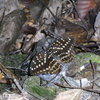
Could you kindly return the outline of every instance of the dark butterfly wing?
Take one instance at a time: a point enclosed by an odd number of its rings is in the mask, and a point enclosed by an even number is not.
[[[58,72],[60,70],[61,66],[52,56],[53,55],[50,55],[46,52],[40,52],[39,54],[32,59],[30,66],[30,75],[34,75],[43,73],[44,74],[52,74]]]
[[[69,38],[60,38],[55,41],[48,50],[48,53],[49,51],[51,55],[52,54],[57,57],[59,57],[62,62],[65,63],[66,63],[72,60],[73,59],[74,51],[73,52],[74,42],[73,44],[74,40],[73,39],[68,37]]]
[[[41,52],[32,59],[30,66],[30,74],[32,75],[41,74],[39,73],[46,74],[50,74],[57,73],[61,68],[61,66],[59,62],[58,63],[58,59],[55,60],[55,58],[59,58],[61,61],[61,62],[65,63],[70,62],[73,58],[73,53],[74,55],[73,48],[73,44],[74,40],[70,38],[59,38],[58,40],[57,38],[45,52]]]

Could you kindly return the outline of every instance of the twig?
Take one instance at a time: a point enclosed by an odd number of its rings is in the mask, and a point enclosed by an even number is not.
[[[39,0],[40,3],[47,9],[48,9],[52,16],[57,20],[58,19],[50,9],[50,8],[43,3],[42,0]]]
[[[12,67],[7,67],[7,69],[16,70],[17,70],[28,73],[28,71],[18,68]]]
[[[65,86],[58,83],[53,83],[56,85],[64,88],[77,89],[81,89],[89,92],[93,92],[99,94],[100,94],[100,91],[96,90],[88,89],[84,88],[76,87]]]
[[[72,2],[77,13],[79,17],[84,25],[85,30],[88,32],[88,28],[85,26],[87,26],[84,20],[80,15],[78,11],[74,0],[72,0]]]
[[[75,47],[79,47],[83,49],[93,53],[97,55],[100,55],[100,53],[98,53],[92,50],[88,49],[88,48],[81,45],[75,44]]]
[[[6,68],[5,66],[0,63],[0,69],[8,78],[12,79],[16,78],[14,79],[17,79],[16,76],[7,69]]]
[[[92,67],[93,73],[93,80],[96,78],[96,72],[95,67],[91,60],[90,59],[90,63]],[[93,87],[91,88],[95,88],[94,87],[95,82],[93,81]]]
[[[7,55],[15,54],[21,52],[23,50],[21,49],[11,52],[7,53]]]
[[[51,37],[56,38],[61,38],[61,36],[53,32],[48,28],[45,30],[47,32],[45,33]]]
[[[87,47],[90,48],[88,47],[100,46],[100,43],[97,43],[95,44],[83,45],[83,47]]]
[[[7,67],[3,66],[0,62],[0,69],[8,78],[12,79],[20,91],[23,93],[23,90],[21,86],[18,81],[18,80],[14,74],[7,69],[5,68]]]
[[[89,89],[78,87],[66,86],[62,85],[58,83],[50,82],[52,83],[63,88],[67,88],[74,89],[81,89],[86,91],[95,93],[100,94],[100,91],[91,89]],[[48,82],[50,81],[44,80]]]

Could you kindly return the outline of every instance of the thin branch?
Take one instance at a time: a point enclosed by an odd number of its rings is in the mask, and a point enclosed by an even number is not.
[[[77,13],[83,24],[86,31],[88,32],[88,29],[86,24],[84,20],[80,15],[77,8],[74,0],[72,0],[72,2]]]
[[[92,67],[93,73],[93,80],[96,78],[96,70],[94,65],[90,59],[90,63]],[[94,88],[95,81],[93,81],[93,86],[92,88]]]
[[[93,53],[97,55],[100,55],[100,53],[98,53],[92,50],[88,49],[88,48],[81,45],[75,44],[75,47],[79,47],[83,49],[84,50],[86,50]]]
[[[65,86],[58,83],[53,83],[56,85],[64,88],[77,89],[81,89],[89,92],[93,92],[99,94],[100,94],[100,91],[96,90],[88,89],[84,88],[76,87]]]

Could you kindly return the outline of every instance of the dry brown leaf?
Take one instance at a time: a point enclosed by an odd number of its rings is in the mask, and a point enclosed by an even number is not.
[[[91,39],[93,41],[95,41],[100,42],[100,25],[96,30],[94,34]]]
[[[2,78],[3,73],[0,73],[0,81]]]
[[[25,53],[26,52],[32,47],[33,43],[34,43],[46,37],[45,36],[45,35],[39,31],[37,31],[35,36],[31,37],[29,41],[25,44],[24,49]]]
[[[26,21],[26,17],[24,12],[20,10],[16,10],[10,13],[6,16],[4,17],[1,24],[0,33],[0,54],[4,54],[8,52],[8,51],[12,45],[14,42],[15,44],[15,42],[20,35],[20,31],[22,27],[22,26],[25,22]]]
[[[65,91],[58,94],[54,100],[80,100],[82,96],[83,91],[80,89],[70,89],[72,90]]]

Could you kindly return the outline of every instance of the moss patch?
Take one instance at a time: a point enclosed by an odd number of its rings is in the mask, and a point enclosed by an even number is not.
[[[56,94],[54,92],[43,87],[37,86],[36,85],[32,87],[32,93],[38,94],[39,96],[51,98]]]
[[[25,59],[26,55],[22,54],[15,54],[15,55],[1,56],[0,57],[0,61],[4,66],[9,67],[17,67],[18,65],[19,64]]]
[[[75,55],[75,59],[76,61],[80,61],[81,63],[82,64],[89,63],[89,59],[90,60],[93,62],[100,63],[100,56],[92,53],[80,53]]]
[[[55,90],[53,89],[47,88],[43,86],[40,86],[40,79],[34,76],[29,78],[25,81],[24,86],[24,88],[30,92],[32,94],[40,98],[43,98],[43,100],[47,100],[49,97],[50,100],[54,100],[53,99],[55,95]]]

